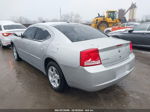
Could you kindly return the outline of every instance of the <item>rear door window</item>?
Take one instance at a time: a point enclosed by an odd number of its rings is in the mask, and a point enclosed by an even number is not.
[[[36,30],[38,28],[34,27],[31,27],[29,28],[25,31],[23,35],[24,37],[25,38],[33,40],[35,36]]]
[[[140,25],[139,25],[134,28],[134,31],[147,31],[149,24],[145,23],[144,23]]]
[[[38,41],[42,40],[45,40],[50,37],[50,35],[48,31],[40,28],[38,28],[36,29],[35,40],[40,40]]]
[[[88,40],[100,38],[107,37],[107,36],[98,30],[93,28],[89,26],[77,24],[69,24],[65,25],[59,25],[53,26],[65,35],[65,36],[73,42],[83,41]]]

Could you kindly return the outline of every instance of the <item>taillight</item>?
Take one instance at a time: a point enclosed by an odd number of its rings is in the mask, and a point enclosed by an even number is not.
[[[2,33],[2,35],[6,37],[12,35],[12,33]]]
[[[130,49],[130,52],[133,52],[132,42],[131,41],[129,45]]]
[[[91,49],[85,50],[80,52],[80,66],[84,66],[85,67],[98,65],[102,64],[99,54],[99,51],[96,47],[95,49]]]

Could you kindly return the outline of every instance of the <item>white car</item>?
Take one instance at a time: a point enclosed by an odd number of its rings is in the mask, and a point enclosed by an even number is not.
[[[119,32],[123,31],[122,32],[124,31],[133,29],[134,27],[140,24],[141,23],[133,22],[129,22],[127,23],[119,24],[116,26],[110,27],[105,29],[104,32],[105,34],[109,34],[111,32],[119,31]]]
[[[74,87],[88,91],[97,91],[117,83],[119,81],[127,76],[133,70],[134,66],[134,59],[135,57],[132,51],[132,44],[128,41],[123,40],[110,37],[108,37],[104,34],[93,28],[85,25],[72,23],[41,23],[39,24],[35,24],[29,27],[21,36],[22,37],[17,37],[12,40],[12,47],[15,60],[21,59],[26,61],[43,72],[44,74],[48,76],[49,81],[52,88],[57,91],[63,91],[66,86]]]
[[[26,27],[21,24],[12,22],[13,21],[0,21],[0,45],[2,48],[8,46],[12,45],[11,44],[11,39],[13,38],[13,34],[16,33],[16,34],[21,33],[23,33],[25,31]]]

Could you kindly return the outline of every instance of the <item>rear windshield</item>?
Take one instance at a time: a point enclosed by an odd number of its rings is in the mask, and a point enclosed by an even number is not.
[[[26,27],[22,25],[5,25],[3,26],[5,30],[9,30],[18,29],[26,29]]]
[[[60,31],[73,42],[75,42],[94,39],[100,38],[107,37],[107,36],[98,30],[93,28],[89,26],[77,24],[71,24],[67,25],[59,25],[53,26]]]

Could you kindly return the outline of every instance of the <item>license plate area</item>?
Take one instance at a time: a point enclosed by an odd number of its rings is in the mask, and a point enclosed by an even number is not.
[[[124,67],[119,68],[119,70],[117,70],[116,74],[116,78],[118,78],[123,77],[126,73],[128,69],[128,66],[124,66]]]
[[[107,67],[107,66],[111,66],[112,65],[117,64],[125,60],[129,57],[130,52],[127,46],[125,45],[121,46],[119,46],[115,47],[117,46],[110,48],[108,48],[104,50],[100,51],[100,55],[103,65]]]

